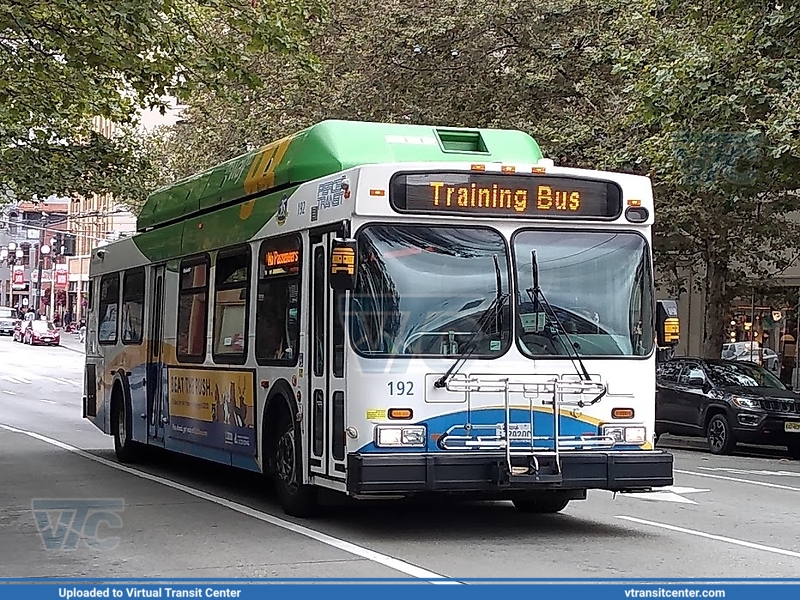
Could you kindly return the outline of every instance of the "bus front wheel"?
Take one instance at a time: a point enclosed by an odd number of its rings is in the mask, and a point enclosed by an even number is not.
[[[275,478],[277,494],[283,511],[288,515],[303,518],[314,514],[317,503],[317,489],[312,486],[302,484],[303,468],[301,445],[297,433],[297,423],[284,412],[279,429],[279,434],[275,448]]]

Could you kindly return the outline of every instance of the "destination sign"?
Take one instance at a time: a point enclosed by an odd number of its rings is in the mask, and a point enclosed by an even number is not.
[[[298,250],[268,250],[264,255],[264,269],[263,274],[268,276],[291,273],[297,273],[299,266],[300,255]]]
[[[513,175],[486,173],[446,172],[442,173],[408,173],[395,175],[391,187],[391,203],[398,211],[418,213],[506,217],[510,218],[591,219],[607,220],[618,217],[622,212],[621,191],[616,183],[563,176]]]

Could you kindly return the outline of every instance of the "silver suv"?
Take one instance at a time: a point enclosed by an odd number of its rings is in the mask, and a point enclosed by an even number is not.
[[[15,309],[8,307],[0,307],[0,334],[5,335],[13,335],[16,319],[17,321],[17,313]]]

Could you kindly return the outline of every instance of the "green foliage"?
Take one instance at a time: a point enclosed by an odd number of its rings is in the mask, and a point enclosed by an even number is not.
[[[313,70],[299,61],[271,55],[251,56],[251,68],[264,82],[269,94],[254,94],[244,86],[229,86],[224,93],[195,93],[182,125],[159,133],[160,142],[151,144],[164,182],[190,174],[317,121],[334,118],[526,129],[561,164],[641,173],[653,177],[657,201],[656,264],[675,290],[684,286],[687,269],[694,269],[708,298],[706,353],[717,356],[724,334],[726,308],[737,294],[746,294],[755,281],[775,276],[794,259],[800,233],[790,214],[796,207],[800,158],[799,6],[764,1],[698,0],[689,5],[677,0],[547,0],[535,3],[506,0],[478,5],[461,0],[392,0],[376,4],[363,0],[336,0],[310,46],[320,59]]]
[[[689,9],[684,3],[645,0],[639,18],[631,25],[637,36],[618,50],[618,69],[631,74],[629,88],[634,103],[627,119],[645,133],[637,140],[642,158],[657,188],[657,261],[664,271],[673,273],[673,284],[691,270],[700,275],[707,306],[704,353],[716,357],[724,340],[727,308],[737,295],[749,296],[754,285],[780,274],[796,258],[800,243],[800,228],[793,211],[797,209],[800,167],[800,129],[797,118],[800,101],[796,64],[800,54],[797,6],[770,2],[697,1]]]
[[[215,90],[233,83],[253,88],[261,83],[250,69],[249,56],[267,51],[292,53],[302,51],[304,37],[314,29],[323,4],[315,0],[263,0],[244,3],[225,0],[120,0],[104,3],[83,3],[70,0],[0,0],[0,168],[6,185],[19,197],[112,192],[122,199],[141,200],[142,188],[129,180],[141,179],[144,155],[131,145],[132,138],[126,130],[110,142],[92,134],[91,119],[100,115],[128,127],[136,124],[138,108],[155,106],[164,111],[168,95],[183,100],[206,89]]]

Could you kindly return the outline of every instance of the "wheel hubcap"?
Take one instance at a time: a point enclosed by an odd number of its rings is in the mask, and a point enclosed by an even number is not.
[[[724,424],[720,421],[716,419],[709,429],[709,439],[713,448],[718,449],[722,448],[726,440],[727,434]]]
[[[294,430],[290,427],[281,437],[278,442],[276,459],[278,476],[288,491],[293,492],[297,487],[295,445]]]

